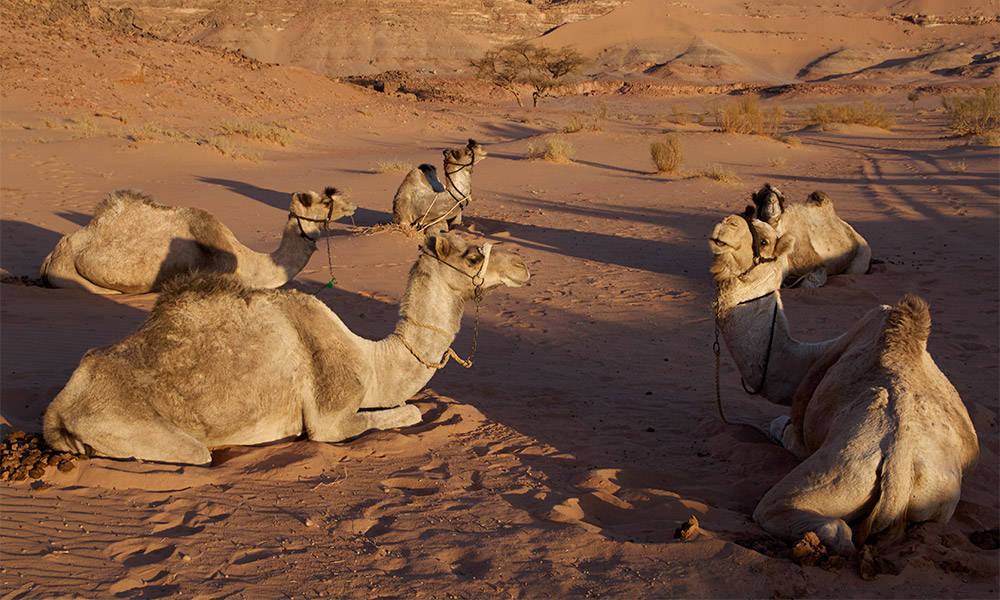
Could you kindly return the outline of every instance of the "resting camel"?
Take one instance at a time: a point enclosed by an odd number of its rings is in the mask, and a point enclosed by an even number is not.
[[[786,205],[784,196],[777,188],[768,183],[752,196],[758,218],[772,226],[779,235],[792,234],[796,241],[788,264],[787,281],[793,285],[799,284],[803,287],[819,287],[825,284],[828,275],[866,273],[870,268],[871,250],[867,242],[851,226],[836,215],[832,200],[822,191],[814,191],[803,204]]]
[[[393,201],[393,223],[410,225],[427,232],[446,231],[453,226],[461,224],[463,208],[467,206],[471,198],[471,178],[473,166],[485,158],[488,153],[474,140],[470,139],[465,147],[445,149],[443,166],[445,178],[444,186],[438,182],[435,169],[432,165],[424,164],[410,171],[405,177],[397,191]]]
[[[93,218],[87,226],[63,237],[42,263],[41,276],[43,282],[51,287],[84,289],[98,294],[141,293],[160,290],[164,282],[179,274],[194,270],[204,273],[231,273],[249,287],[274,288],[285,284],[304,267],[316,249],[316,241],[321,233],[321,225],[353,214],[356,207],[334,188],[326,188],[323,195],[310,191],[294,193],[279,248],[270,254],[255,252],[239,242],[231,231],[214,216],[202,209],[169,207],[154,203],[148,195],[129,190],[118,190],[108,195],[95,209]]]
[[[455,234],[428,235],[409,274],[395,330],[383,340],[374,341],[355,336],[327,306],[313,296],[290,290],[250,289],[231,276],[181,277],[166,286],[147,321],[130,337],[104,348],[89,351],[44,415],[44,437],[53,449],[99,456],[190,464],[210,463],[210,446],[261,444],[305,434],[314,441],[335,442],[360,435],[367,430],[410,426],[422,420],[418,407],[405,404],[443,364],[460,327],[465,301],[501,285],[520,287],[530,276],[523,261],[511,253],[472,245]]]
[[[897,531],[908,522],[949,520],[959,499],[962,476],[978,457],[978,440],[962,399],[925,349],[930,327],[928,306],[922,299],[908,294],[897,305],[876,307],[840,337],[817,343],[803,343],[791,337],[778,290],[796,240],[790,235],[779,236],[768,224],[734,215],[717,225],[709,242],[714,256],[711,270],[717,283],[716,322],[748,389],[776,403],[791,406],[791,416],[782,416],[771,422],[770,436],[803,461],[765,494],[754,511],[754,519],[770,533],[794,540],[812,530],[832,551],[848,556],[872,534]]]

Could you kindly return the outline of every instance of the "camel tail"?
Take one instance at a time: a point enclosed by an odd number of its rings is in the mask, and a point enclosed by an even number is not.
[[[75,454],[87,454],[85,445],[67,429],[58,410],[55,406],[55,400],[46,411],[43,420],[43,435],[46,442],[52,449],[61,452],[69,452]]]
[[[909,428],[896,426],[884,442],[882,460],[878,468],[876,483],[876,491],[878,497],[870,513],[857,527],[854,534],[855,545],[860,548],[870,535],[889,530],[889,536],[893,537],[900,532],[905,523],[914,480],[913,463],[913,453],[906,448],[912,448],[912,442],[908,443],[905,439],[909,434]],[[881,393],[887,396],[889,392],[883,389]]]
[[[928,304],[921,298],[912,294],[907,294],[896,306],[892,308],[886,320],[881,339],[887,355],[893,355],[900,357],[914,358],[921,355],[925,350],[931,323]]]

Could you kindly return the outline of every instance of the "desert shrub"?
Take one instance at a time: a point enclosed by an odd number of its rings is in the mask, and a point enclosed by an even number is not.
[[[376,170],[378,173],[407,172],[413,168],[411,164],[404,161],[396,160],[389,161],[385,160],[379,160],[376,164]]]
[[[544,145],[540,147],[530,144],[528,146],[528,158],[535,160],[545,160],[550,162],[563,163],[570,163],[575,151],[571,143],[564,139],[557,137],[551,137],[546,140]]]
[[[146,124],[130,127],[126,130],[125,137],[133,141],[145,141],[166,138],[176,139],[186,137],[180,132],[173,129],[168,129],[152,123],[146,123]]]
[[[273,143],[285,146],[288,140],[288,133],[286,128],[278,125],[267,125],[256,122],[244,120],[223,121],[218,126],[219,132],[223,135],[241,135],[249,139]]]
[[[983,135],[1000,130],[1000,84],[995,84],[971,96],[964,97],[956,96],[942,96],[942,104],[949,121],[949,128],[959,135]]]
[[[759,97],[755,95],[747,95],[722,105],[715,105],[715,115],[719,128],[724,132],[742,134],[775,135],[779,129],[784,116],[784,110],[777,105],[768,110],[762,109]]]
[[[682,156],[679,140],[676,136],[670,135],[663,141],[653,142],[650,147],[651,157],[659,173],[666,173],[675,172],[679,166]]]
[[[249,150],[235,142],[231,137],[225,136],[214,136],[204,141],[210,146],[214,148],[224,156],[236,159],[242,159],[255,161],[260,159],[260,154]]]
[[[74,132],[75,137],[82,138],[86,138],[93,137],[97,131],[97,125],[93,118],[88,115],[79,118],[66,125],[66,128]]]
[[[739,179],[733,170],[724,167],[718,164],[712,164],[706,169],[700,172],[701,176],[721,182],[726,183],[735,183],[739,181]]]
[[[891,129],[895,124],[895,117],[887,107],[869,101],[865,101],[855,104],[818,104],[805,110],[804,117],[806,126],[819,126],[833,123],[858,124],[886,129]]]
[[[562,129],[563,133],[574,133],[583,130],[585,126],[584,119],[584,115],[581,113],[574,113],[570,118],[569,123]]]

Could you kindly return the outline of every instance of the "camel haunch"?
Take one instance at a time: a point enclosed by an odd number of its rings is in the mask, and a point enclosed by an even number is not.
[[[778,290],[795,243],[791,235],[780,236],[766,222],[752,222],[762,240],[776,240],[773,260],[755,261],[752,236],[740,217],[723,220],[712,233],[713,272],[717,285],[716,306],[717,322],[744,380],[760,386],[761,394],[774,403],[791,404],[791,415],[777,418],[770,426],[772,437],[803,461],[766,493],[754,510],[754,518],[768,532],[794,540],[812,530],[837,553],[850,554],[872,534],[895,530],[909,521],[949,521],[959,500],[962,477],[978,456],[978,439],[961,397],[925,349],[931,323],[926,302],[909,294],[896,305],[874,308],[840,337],[810,345],[791,338]],[[769,362],[769,370],[764,378],[763,365]]]

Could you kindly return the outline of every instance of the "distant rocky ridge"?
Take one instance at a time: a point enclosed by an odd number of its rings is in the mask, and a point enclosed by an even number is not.
[[[139,28],[164,39],[237,49],[261,61],[299,66],[331,76],[368,75],[392,70],[436,72],[446,74],[466,70],[468,59],[480,57],[485,50],[509,42],[535,37],[557,26],[598,16],[622,4],[624,0],[434,0],[415,2],[396,0],[248,0],[107,0],[100,3],[110,8],[130,10]]]

